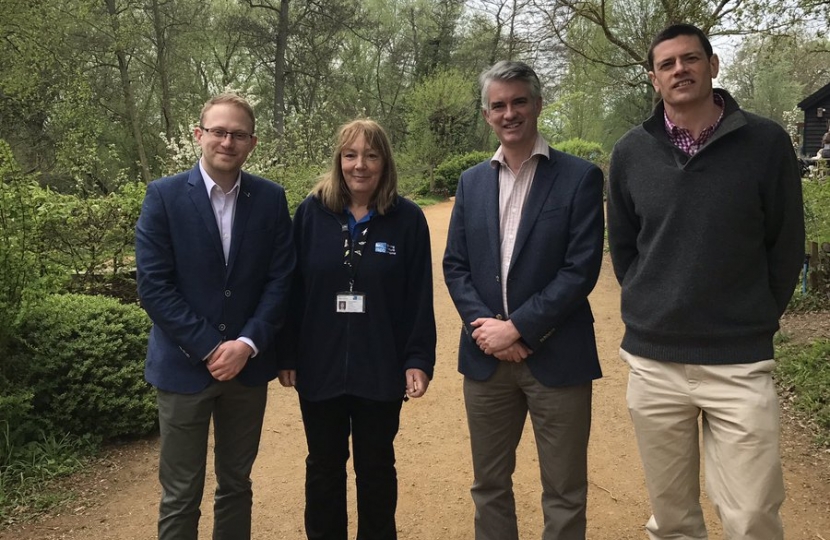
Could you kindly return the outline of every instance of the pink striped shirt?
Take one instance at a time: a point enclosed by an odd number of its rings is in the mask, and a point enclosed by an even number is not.
[[[491,160],[491,164],[494,168],[497,161],[500,165],[499,170],[499,208],[501,247],[501,274],[500,279],[505,316],[509,315],[509,309],[507,303],[507,277],[512,258],[516,234],[518,230],[524,205],[531,187],[540,156],[549,157],[549,145],[539,133],[529,158],[523,162],[515,175],[504,159],[503,150],[500,146]]]

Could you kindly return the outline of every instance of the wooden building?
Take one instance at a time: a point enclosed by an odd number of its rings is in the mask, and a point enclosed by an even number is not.
[[[801,130],[802,136],[801,152],[804,156],[813,157],[822,146],[821,141],[824,134],[830,130],[830,82],[797,104],[804,112],[804,122]]]

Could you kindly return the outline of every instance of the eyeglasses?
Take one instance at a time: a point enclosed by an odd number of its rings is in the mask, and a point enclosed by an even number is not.
[[[200,125],[199,128],[208,133],[216,139],[223,140],[229,135],[234,141],[245,142],[249,141],[253,136],[253,134],[239,131],[232,132],[219,128],[207,128]]]

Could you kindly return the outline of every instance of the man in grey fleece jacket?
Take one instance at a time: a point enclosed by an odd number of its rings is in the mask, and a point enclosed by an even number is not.
[[[772,338],[795,287],[804,254],[804,229],[801,184],[796,156],[787,133],[773,121],[743,111],[727,92],[711,87],[720,65],[706,36],[694,25],[672,25],[656,36],[649,51],[649,78],[662,99],[652,117],[626,134],[615,146],[611,159],[608,196],[608,232],[614,271],[622,287],[622,315],[626,329],[619,354],[630,367],[627,399],[644,468],[653,514],[646,526],[650,539],[707,539],[700,503],[698,421],[701,416],[707,491],[722,522],[726,539],[773,540],[784,538],[779,511],[785,495],[779,453],[778,400],[770,373],[774,367]]]

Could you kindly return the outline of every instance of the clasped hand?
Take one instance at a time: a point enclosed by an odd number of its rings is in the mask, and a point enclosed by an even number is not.
[[[233,379],[244,367],[253,351],[249,345],[241,341],[234,340],[222,342],[207,359],[207,367],[212,376],[217,380],[222,381],[227,381]]]
[[[531,353],[530,349],[520,341],[521,335],[510,320],[505,321],[493,318],[479,318],[470,323],[474,329],[472,336],[478,346],[485,354],[492,355],[501,361],[520,362],[527,358]]]

